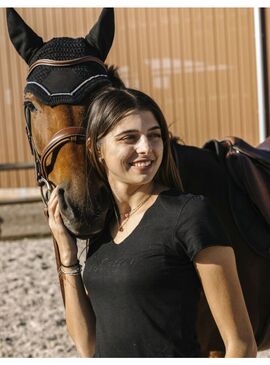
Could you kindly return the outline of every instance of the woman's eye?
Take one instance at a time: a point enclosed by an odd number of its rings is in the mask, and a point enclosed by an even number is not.
[[[161,134],[159,133],[152,133],[148,136],[151,138],[161,138]]]
[[[127,135],[123,137],[122,136],[121,141],[124,141],[126,143],[136,143],[140,138],[140,136],[138,135]],[[152,132],[154,133],[149,133],[147,136],[147,138],[152,140],[153,139],[159,139],[161,138],[161,134],[158,132]]]
[[[138,137],[134,135],[126,135],[128,136],[124,136],[122,139],[123,141],[128,142],[132,142],[136,141]]]

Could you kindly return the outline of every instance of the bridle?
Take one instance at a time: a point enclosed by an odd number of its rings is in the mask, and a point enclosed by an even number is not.
[[[29,68],[28,73],[28,77],[32,71],[38,66],[42,66],[61,67],[67,67],[77,65],[82,63],[91,62],[97,63],[104,68],[107,74],[107,70],[104,64],[101,60],[95,57],[91,56],[85,56],[77,58],[68,60],[58,60],[44,59],[40,59],[34,62]]]
[[[51,193],[55,187],[54,183],[50,181],[48,175],[47,160],[52,153],[57,151],[57,149],[67,143],[84,144],[86,139],[86,129],[82,127],[67,127],[60,130],[54,134],[49,142],[40,154],[38,151],[32,136],[31,119],[31,112],[28,106],[25,104],[24,112],[26,123],[26,131],[32,155],[34,156],[35,164],[36,180],[39,187],[40,187],[42,200],[46,207]],[[60,60],[40,59],[30,66],[29,71],[29,75],[33,70],[37,66],[67,67],[86,62],[96,62],[107,70],[102,61],[95,57],[91,56],[85,56],[70,60]]]
[[[51,193],[55,187],[54,183],[49,180],[49,175],[47,165],[47,161],[49,157],[54,152],[58,153],[58,149],[67,143],[84,144],[86,139],[86,129],[81,127],[67,127],[60,130],[54,134],[49,142],[45,147],[41,153],[38,152],[32,135],[31,120],[31,112],[29,106],[25,103],[24,111],[26,123],[26,131],[32,155],[34,156],[35,163],[36,179],[41,191],[41,195],[44,205],[45,205],[44,210],[45,215],[49,218],[48,213],[48,203]],[[106,72],[107,76],[107,68],[100,59],[92,56],[86,56],[69,60],[59,60],[41,59],[36,61],[30,66],[28,76],[33,70],[33,69],[39,66],[63,67],[67,67],[86,62],[94,62],[102,66]],[[58,273],[62,262],[61,261],[58,245],[53,235],[53,239],[57,269]],[[65,306],[65,291],[63,281],[61,276],[59,276],[61,292],[64,304]]]
[[[34,142],[31,130],[31,113],[28,107],[25,105],[24,109],[26,124],[26,131],[32,155],[34,156],[35,164],[36,180],[41,192],[42,202],[47,206],[49,198],[51,193],[55,187],[54,183],[49,180],[48,175],[47,161],[50,155],[60,147],[67,143],[72,143],[81,144],[85,143],[86,136],[85,132],[86,132],[85,128],[79,127],[67,127],[62,129],[55,133],[49,142],[40,154],[38,152]]]

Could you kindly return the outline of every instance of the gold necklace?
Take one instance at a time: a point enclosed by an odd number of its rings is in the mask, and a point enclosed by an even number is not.
[[[128,212],[121,214],[120,213],[120,217],[125,217],[125,218],[120,225],[118,215],[115,216],[117,216],[118,230],[121,232],[123,232],[124,228],[123,228],[127,223],[130,217],[131,216],[137,212],[150,198],[151,197],[154,190],[154,188],[153,188],[148,196],[139,203],[136,207],[132,209]]]

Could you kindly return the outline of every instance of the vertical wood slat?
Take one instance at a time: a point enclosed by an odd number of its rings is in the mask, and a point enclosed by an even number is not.
[[[226,31],[228,27],[226,23],[226,9],[215,9],[215,16],[216,50],[216,64],[219,65],[222,71],[217,74],[218,82],[218,93],[219,97],[218,102],[218,116],[219,122],[218,127],[219,135],[223,135],[225,136],[228,129],[229,128],[225,126],[230,126],[231,113],[230,115],[231,109],[229,99],[230,92],[229,81],[229,74],[228,70],[229,64],[227,44],[227,36]]]
[[[174,128],[175,134],[180,136],[181,134],[185,134],[185,123],[184,125],[185,117],[185,107],[184,100],[182,96],[183,93],[181,92],[183,83],[182,76],[182,63],[179,57],[181,50],[181,44],[179,28],[179,17],[180,9],[169,9],[169,25],[168,23],[169,34],[174,36],[169,36],[168,43],[169,43],[170,53],[172,72],[171,87],[172,97],[172,104],[170,108],[173,115],[172,119],[168,121],[170,128]],[[182,132],[180,129],[180,124],[182,127]]]
[[[106,64],[111,65],[109,64],[119,67],[119,71],[120,71],[123,82],[128,86],[129,78],[130,80],[129,71],[129,63],[128,44],[126,28],[127,27],[126,22],[126,18],[124,9],[118,9],[115,13],[115,20],[117,29],[114,40],[114,44],[110,52],[106,61]],[[121,63],[117,63],[117,59],[121,59]]]
[[[249,119],[250,133],[250,139],[254,144],[258,143],[260,138],[259,135],[260,134],[259,127],[259,119],[258,102],[259,104],[258,98],[257,91],[258,93],[257,86],[257,74],[250,72],[248,74],[250,82],[249,84],[250,96],[250,104],[248,99],[247,101],[251,108],[250,113],[254,119]],[[249,70],[256,70],[256,46],[254,40],[255,37],[250,36],[247,40],[247,48],[249,51]],[[248,11],[248,33],[253,36],[255,33],[254,16],[253,12]],[[264,122],[267,123],[267,121]]]
[[[264,58],[265,64],[265,78],[264,82],[265,82],[266,93],[265,97],[266,117],[266,130],[269,136],[270,134],[270,8],[264,8],[263,10],[264,14],[265,42],[266,46],[265,53],[265,60]]]
[[[148,31],[147,20],[146,9],[141,8],[137,10],[135,14],[136,18],[136,24],[140,23],[140,28],[137,27],[137,35],[138,53],[140,62],[138,70],[140,82],[140,89],[145,92],[149,94],[151,93],[151,73],[149,69],[149,58],[150,60],[149,51],[149,42]]]
[[[1,54],[1,62],[2,74],[1,81],[7,87],[3,88],[5,95],[4,104],[1,110],[4,110],[5,134],[4,139],[5,137],[4,149],[5,147],[7,153],[6,157],[9,163],[9,158],[14,160],[17,158],[16,153],[16,145],[13,133],[15,132],[14,119],[14,107],[15,109],[13,91],[11,80],[11,66],[10,62],[12,51],[11,53],[7,45],[8,40],[7,38],[3,38],[4,47],[7,51],[7,53],[3,52]],[[18,184],[16,172],[11,172],[8,176],[8,181],[9,185],[13,183],[17,185]],[[2,133],[2,127],[1,130]]]
[[[238,92],[239,84],[239,78],[237,57],[238,41],[237,35],[236,12],[232,10],[231,12],[226,14],[226,20],[228,24],[228,27],[226,27],[227,35],[228,65],[229,64],[231,68],[231,72],[229,72],[228,77],[229,75],[230,92],[229,97],[231,109],[230,121],[231,125],[231,129],[235,131],[236,135],[240,133],[237,129],[237,124],[235,121],[241,120],[240,108],[239,110],[238,105],[239,90]]]
[[[120,74],[126,84],[131,87],[138,88],[149,94],[158,102],[172,127],[173,133],[183,138],[185,143],[200,146],[210,138],[222,138],[228,135],[237,135],[254,145],[258,142],[258,124],[253,15],[253,9],[169,8],[117,8],[115,12],[116,16],[116,31],[114,43],[106,63],[118,65]],[[22,103],[23,90],[27,67],[14,50],[7,36],[5,10],[0,8],[0,31],[1,46],[4,51],[0,55],[0,105],[2,113],[1,130],[0,163],[9,162],[32,161],[25,135]],[[62,36],[78,37],[86,35],[100,14],[100,8],[70,8],[66,9],[56,8],[25,8],[17,10],[26,21],[45,41],[53,37]],[[34,186],[33,172],[24,172],[0,173],[0,186]]]
[[[214,137],[218,136],[218,122],[219,118],[218,107],[218,86],[217,77],[219,66],[217,63],[216,51],[216,42],[215,13],[214,15],[215,9],[207,9],[205,13],[203,14],[205,30],[205,45],[206,49],[205,58],[205,67],[207,90],[207,97],[206,95],[208,113],[207,114],[208,122],[207,119],[204,123],[208,125],[208,131],[211,131],[212,136]]]
[[[186,90],[185,79],[185,63],[183,55],[184,53],[183,49],[183,45],[185,37],[185,30],[182,19],[184,10],[178,8],[174,25],[171,29],[171,33],[175,35],[175,41],[173,45],[174,69],[174,73],[172,85],[174,86],[175,93],[174,110],[174,115],[175,125],[173,125],[173,130],[176,135],[182,137],[185,141],[188,131],[187,125],[188,107],[186,101],[186,95],[185,88]]]
[[[5,87],[0,87],[0,92],[1,114],[1,118],[0,139],[1,157],[2,161],[8,161],[7,134],[7,126],[9,122],[7,111],[6,109],[10,108],[11,98],[10,90],[8,87],[4,88]],[[6,70],[7,58],[6,60],[5,52],[0,52],[0,66],[1,64],[0,71],[0,83],[4,84],[4,78],[7,71]],[[3,172],[1,176],[1,185],[5,186],[9,186],[9,175]],[[2,32],[0,33],[1,39],[1,45],[3,49],[7,49],[5,36]],[[0,12],[0,24],[4,24],[5,18],[4,12]]]
[[[128,65],[132,70],[133,68],[133,73],[129,75],[130,78],[129,83],[133,88],[138,89],[140,88],[138,72],[139,68],[137,67],[139,63],[138,46],[137,40],[136,29],[137,24],[136,23],[135,13],[136,9],[130,8],[129,7],[127,17],[124,13],[125,21],[125,25],[127,34],[127,40],[129,47],[132,47],[132,52],[129,53],[129,58]],[[127,31],[128,28],[129,31]]]
[[[148,28],[150,40],[149,47],[149,63],[151,72],[152,84],[152,92],[151,96],[156,99],[157,103],[162,106],[163,96],[163,92],[161,88],[162,82],[161,76],[162,68],[162,59],[160,53],[160,38],[158,18],[157,9],[149,9],[147,19],[149,26]]]
[[[159,30],[160,38],[163,38],[163,45],[159,48],[160,56],[163,57],[162,68],[161,72],[162,82],[161,84],[163,95],[162,103],[166,119],[168,120],[168,124],[172,122],[174,117],[173,108],[174,101],[173,98],[173,90],[171,81],[173,76],[172,74],[173,66],[172,51],[170,45],[170,39],[174,36],[170,33],[170,29],[169,25],[170,21],[169,13],[169,9],[158,9],[159,21],[161,25]]]
[[[184,89],[184,93],[186,108],[187,113],[185,122],[186,126],[187,134],[183,138],[186,143],[191,144],[195,144],[197,131],[196,124],[198,121],[196,120],[195,101],[194,78],[193,76],[196,71],[196,61],[193,57],[193,51],[191,33],[192,13],[192,9],[184,9],[180,21],[182,23],[181,32],[182,51],[183,53],[179,55],[183,63],[184,67],[183,72],[184,72],[183,79]]]
[[[191,29],[192,47],[192,51],[193,67],[194,71],[192,76],[194,80],[193,84],[194,86],[195,112],[194,114],[195,118],[195,122],[194,131],[192,134],[194,140],[206,140],[209,129],[207,123],[201,124],[201,122],[198,126],[198,120],[206,121],[208,116],[208,106],[206,101],[205,92],[205,88],[208,83],[207,81],[205,69],[206,65],[205,61],[205,55],[204,50],[206,46],[204,40],[204,36],[202,31],[203,27],[203,19],[202,12],[192,9],[191,14]]]
[[[246,89],[246,82],[245,82],[247,75],[244,74],[245,65],[246,61],[245,52],[245,44],[243,47],[243,36],[242,32],[238,32],[238,58],[239,64],[238,62],[239,71],[238,69],[240,81],[239,84],[240,93],[239,97],[240,99],[242,95],[243,97],[242,102],[240,105],[241,111],[240,130],[244,132],[246,132],[245,128],[246,126],[243,122],[246,118],[247,117],[246,112],[246,105],[245,101]],[[237,16],[238,29],[243,29],[244,31],[244,25],[242,20],[242,14],[238,13]]]

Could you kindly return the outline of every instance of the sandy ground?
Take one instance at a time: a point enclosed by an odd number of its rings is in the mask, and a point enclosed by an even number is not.
[[[33,357],[57,358],[62,357],[78,357],[76,350],[66,332],[64,313],[57,275],[52,241],[50,237],[40,237],[40,232],[44,236],[48,235],[48,227],[42,213],[42,204],[31,204],[7,206],[0,206],[0,217],[2,232],[0,243],[0,357],[26,358]],[[258,357],[270,357],[270,351],[260,352]],[[80,251],[83,251],[84,244],[80,243]],[[24,235],[32,236],[32,238],[23,238]],[[83,253],[81,259],[82,264],[85,258]]]
[[[0,294],[0,305],[1,309],[0,318],[0,356],[5,357],[74,357],[78,356],[74,347],[66,332],[62,299],[60,294],[57,274],[55,266],[53,248],[51,238],[45,239],[26,239],[18,241],[2,241],[0,247],[0,256],[5,259],[1,261]]]
[[[49,232],[46,221],[42,212],[42,203],[5,206],[0,206],[0,216],[2,220],[2,237],[0,244],[0,357],[21,357],[25,358],[34,357],[56,358],[63,357],[78,357],[75,347],[67,334],[64,316],[63,304],[57,275],[52,239],[48,236]],[[26,235],[33,238],[22,238]],[[80,243],[81,250],[84,248]]]

